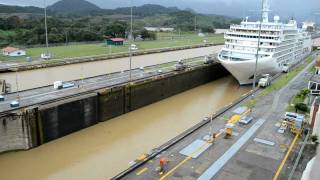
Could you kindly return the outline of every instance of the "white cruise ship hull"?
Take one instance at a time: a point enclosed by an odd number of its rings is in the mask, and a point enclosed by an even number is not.
[[[248,60],[233,61],[221,59],[219,55],[218,58],[222,65],[236,78],[240,85],[252,84],[253,82],[253,77],[255,69],[255,67],[256,59]],[[263,58],[258,60],[257,73],[256,73],[258,77],[263,74],[269,74],[273,75],[277,73],[281,72],[281,70],[278,65],[275,58],[269,57],[265,58]]]
[[[255,69],[256,65],[256,57],[259,57],[258,61],[256,74],[257,76],[256,80],[258,81],[262,74],[268,74],[273,75],[279,73],[284,69],[292,67],[310,53],[311,49],[311,36],[307,33],[298,28],[297,22],[292,19],[286,24],[280,22],[280,16],[274,16],[274,22],[269,22],[268,12],[270,7],[269,0],[263,0],[262,14],[263,13],[262,21],[250,22],[247,18],[238,25],[230,25],[230,30],[224,33],[225,45],[219,53],[218,58],[221,63],[238,81],[241,85],[252,84],[254,80]]]

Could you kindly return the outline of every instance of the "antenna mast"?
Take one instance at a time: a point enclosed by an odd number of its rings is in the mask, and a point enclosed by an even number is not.
[[[262,16],[262,21],[264,22],[268,22],[269,20],[270,5],[270,1],[268,0],[263,0]]]

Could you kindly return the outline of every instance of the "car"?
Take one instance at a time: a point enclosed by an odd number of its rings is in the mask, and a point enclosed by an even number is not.
[[[282,72],[284,73],[288,73],[289,71],[289,64],[283,64],[282,67]]]
[[[156,71],[161,74],[162,73],[164,72],[160,69]]]
[[[142,67],[138,68],[142,71],[144,71],[144,67]]]
[[[62,89],[63,87],[63,81],[56,81],[53,83],[54,89]]]
[[[41,59],[46,60],[48,60],[52,58],[52,57],[51,53],[45,54],[47,53],[42,53],[41,55]]]
[[[63,89],[74,87],[76,85],[74,83],[64,82],[66,83],[63,83],[62,87],[63,85]]]
[[[175,71],[181,71],[186,69],[186,65],[185,65],[182,63],[177,63],[175,66]]]
[[[241,118],[239,122],[240,124],[244,124],[245,125],[249,124],[253,121],[253,117],[248,116],[245,116],[241,117]]]
[[[138,47],[134,44],[130,44],[132,45],[128,48],[130,49],[134,51],[134,50],[138,50]]]
[[[286,112],[284,118],[285,120],[290,121],[301,120],[302,119],[303,120],[304,119],[304,115],[299,114],[290,112]]]
[[[4,101],[5,100],[4,96],[0,95],[0,101]]]
[[[204,64],[210,64],[214,62],[212,57],[208,56],[205,56],[204,59]]]
[[[15,100],[10,103],[10,107],[14,108],[15,107],[19,107],[19,102]]]
[[[270,85],[271,83],[271,76],[268,74],[263,74],[258,83],[258,86],[261,87],[266,87]]]

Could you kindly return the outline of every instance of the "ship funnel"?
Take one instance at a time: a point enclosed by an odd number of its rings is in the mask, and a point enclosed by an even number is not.
[[[261,0],[263,1],[262,10],[262,21],[264,22],[268,22],[269,20],[270,3],[270,1],[268,0]]]
[[[274,22],[277,23],[280,21],[280,17],[278,16],[274,16]]]

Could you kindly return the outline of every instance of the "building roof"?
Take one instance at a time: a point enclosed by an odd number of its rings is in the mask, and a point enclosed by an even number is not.
[[[111,41],[116,42],[121,42],[126,40],[122,38],[121,38],[110,38]]]
[[[7,48],[3,48],[2,51],[5,52],[14,52],[20,49],[12,47],[5,47]]]

